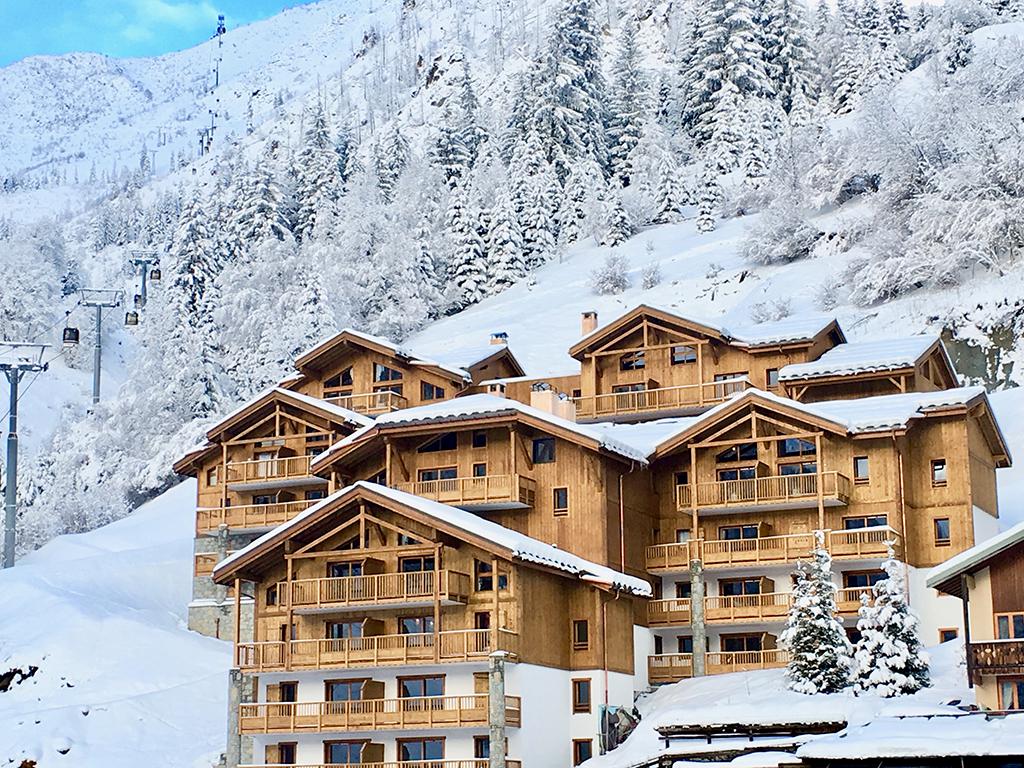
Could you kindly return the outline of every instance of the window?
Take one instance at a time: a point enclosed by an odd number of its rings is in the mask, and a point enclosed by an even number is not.
[[[768,368],[765,373],[766,387],[770,389],[778,388],[779,384],[779,369],[775,368]]]
[[[716,462],[721,463],[756,460],[758,456],[756,443],[746,443],[729,447],[716,455]]]
[[[959,632],[957,628],[939,628],[939,643],[945,643],[954,640],[959,636]]]
[[[659,635],[654,636],[654,655],[662,655],[664,652],[664,647],[663,638]]]
[[[489,759],[490,753],[490,740],[488,736],[474,736],[473,740],[474,750],[474,760],[485,760]]]
[[[734,596],[753,595],[757,595],[761,593],[759,578],[739,578],[737,579],[724,579],[719,581],[719,591],[720,595],[730,597]]]
[[[675,593],[677,599],[690,599],[692,592],[692,585],[690,581],[675,582]]]
[[[404,739],[397,740],[399,762],[438,760],[444,760],[444,738],[434,738]]]
[[[816,447],[814,443],[806,440],[795,438],[788,438],[781,441],[777,444],[778,457],[797,457],[802,456],[815,455],[816,451]]]
[[[327,622],[326,627],[326,639],[341,639],[358,638],[362,637],[362,621],[348,621],[346,622]]]
[[[342,680],[334,681],[329,680],[325,682],[325,700],[332,702],[355,701],[361,700],[364,680],[352,680],[346,681]]]
[[[265,601],[267,606],[273,606],[278,604],[278,591],[276,585],[266,589],[265,596]]]
[[[403,377],[402,372],[375,362],[374,367],[373,378],[374,382],[400,381]]]
[[[843,518],[843,530],[857,530],[867,528],[885,526],[888,524],[886,515],[870,515],[866,516],[848,517]]]
[[[691,540],[691,533],[689,529],[677,529],[675,533],[675,543],[683,543],[687,542]]]
[[[842,573],[843,581],[844,588],[869,588],[888,577],[884,571],[852,571]]]
[[[327,567],[328,578],[341,578],[362,575],[362,563],[358,562],[342,562],[340,563],[329,563]]]
[[[478,611],[474,613],[474,629],[481,630],[489,630],[491,627],[491,614],[487,611]]]
[[[288,626],[289,625],[281,623],[279,627],[279,638],[280,642],[284,642],[287,640],[293,640],[297,639],[297,626],[294,622],[291,626],[290,637],[289,639]]]
[[[414,546],[420,543],[418,540],[412,537],[405,534],[400,533],[397,538],[397,542],[398,546]]]
[[[1001,640],[1012,639],[1024,639],[1024,613],[1008,613],[996,615],[996,629],[997,639]]]
[[[323,490],[308,490],[304,492],[304,499],[312,501],[325,499],[327,493]]]
[[[338,374],[325,380],[324,385],[324,389],[336,389],[345,387],[349,387],[353,386],[352,368],[349,367]]]
[[[218,485],[218,467],[213,467],[208,469],[206,473],[206,482],[207,486],[214,486]]]
[[[938,546],[947,546],[951,544],[950,533],[950,522],[949,518],[936,518],[934,521],[934,532],[935,544]]]
[[[472,465],[472,477],[487,477],[487,463],[476,463]]]
[[[398,623],[399,634],[407,635],[424,634],[430,634],[434,632],[434,620],[433,616],[414,616],[410,617],[399,617]]]
[[[432,440],[420,446],[417,450],[420,453],[427,453],[451,450],[456,450],[458,442],[456,433],[451,432],[443,434]]]
[[[278,684],[279,690],[279,701],[285,703],[293,703],[297,701],[297,682],[290,681],[288,682],[282,682]]]
[[[493,582],[493,568],[490,562],[474,560],[475,584],[475,591],[492,591],[494,587]],[[498,581],[498,586],[499,590],[504,590],[508,588],[508,577],[507,573],[499,572]]]
[[[550,463],[555,461],[555,439],[550,437],[543,438],[535,438],[532,443],[532,459],[534,463]]]
[[[417,478],[419,482],[430,482],[440,480],[455,479],[457,476],[457,467],[445,467],[439,468],[422,469],[418,471]]]
[[[721,469],[717,470],[717,480],[722,481],[743,480],[754,479],[756,476],[756,468],[752,466],[750,467],[744,467],[729,469]]]
[[[589,679],[574,679],[572,682],[572,711],[574,714],[579,713],[589,713],[591,710],[591,680]]]
[[[444,675],[405,677],[398,678],[398,689],[400,698],[413,698],[443,696],[445,692],[445,679]]]
[[[421,382],[421,400],[437,400],[445,398],[445,390],[441,387],[425,382]]]
[[[400,558],[399,563],[399,571],[403,573],[416,573],[433,571],[435,568],[435,559],[433,555],[428,556],[406,557]]]
[[[759,532],[757,524],[742,525],[719,526],[719,540],[757,539]]]
[[[297,743],[280,743],[276,745],[277,758],[277,762],[285,765],[296,763]],[[268,750],[273,748],[268,746]]]
[[[472,434],[472,448],[483,448],[487,446],[487,433],[484,431],[474,431]]]
[[[671,364],[675,365],[695,363],[697,360],[697,352],[695,347],[686,345],[678,345],[671,348]]]
[[[593,739],[573,739],[572,744],[573,766],[577,766],[589,760],[593,755]]]
[[[1003,678],[999,680],[999,705],[1001,710],[1017,710],[1024,709],[1024,678]]]
[[[335,742],[324,742],[324,746],[325,762],[329,764],[358,764],[362,762],[362,752],[365,742],[363,741],[339,741]]]
[[[779,475],[785,476],[815,474],[817,471],[817,462],[793,462],[778,465]]]
[[[721,638],[721,644],[723,652],[741,652],[762,651],[762,635],[723,635]]]
[[[676,486],[683,486],[688,485],[688,471],[678,471],[674,473],[674,482]]]
[[[945,458],[931,460],[931,481],[933,487],[944,487],[947,483],[947,467]]]
[[[252,505],[269,505],[275,503],[275,496],[273,495],[261,494],[263,495],[254,495],[252,499]]]
[[[867,456],[860,456],[853,459],[853,472],[855,484],[864,484],[868,482],[870,477],[869,460]]]
[[[572,644],[574,650],[585,650],[589,648],[589,622],[585,619],[576,619],[572,621]]]
[[[677,652],[680,653],[693,654],[693,638],[690,636],[679,636],[677,639]]]
[[[555,515],[560,516],[568,515],[568,488],[565,487],[553,488],[553,511]]]
[[[640,370],[645,368],[645,351],[637,351],[625,354],[620,357],[619,363],[621,371]]]

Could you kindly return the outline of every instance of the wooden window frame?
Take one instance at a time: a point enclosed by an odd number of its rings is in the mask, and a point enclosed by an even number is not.
[[[734,577],[718,579],[719,595],[722,597],[746,597],[764,594],[761,591],[762,576],[754,577]],[[738,584],[743,585],[741,595],[726,595],[722,587],[728,584]],[[744,586],[754,581],[757,585],[757,592],[747,593]]]
[[[959,627],[939,627],[938,632],[939,644],[951,641],[959,638]],[[945,633],[953,633],[953,636],[947,640],[942,639]]]
[[[354,637],[362,637],[362,633],[363,621],[359,620],[336,621],[324,620],[324,639],[350,639]],[[357,623],[360,627],[360,635],[349,635],[338,638],[332,638],[329,632],[329,628],[333,625],[356,625]]]
[[[396,697],[400,699],[405,698],[440,698],[446,695],[447,688],[446,673],[439,674],[428,674],[406,675],[396,676]],[[401,695],[403,683],[410,681],[424,681],[437,678],[441,679],[442,693],[428,696],[425,694],[421,697],[404,697]],[[424,690],[426,690],[426,685],[424,684]]]
[[[717,482],[737,482],[743,480],[751,480],[757,478],[757,464],[747,464],[743,465],[723,466],[716,467],[715,476]],[[729,478],[723,479],[720,474],[729,472],[736,472],[738,476],[736,478]],[[739,476],[744,470],[751,470],[753,473],[752,477],[746,478]]]
[[[947,517],[937,517],[933,519],[933,529],[934,545],[938,547],[946,547],[951,546],[952,538],[952,533],[951,518]],[[945,522],[947,529],[947,537],[943,539],[939,538],[939,526],[940,522]]]
[[[720,635],[720,645],[722,653],[741,653],[764,652],[764,633],[748,632],[741,632],[739,633],[724,633]],[[743,637],[744,641],[753,638],[757,638],[761,644],[761,648],[755,652],[745,648],[743,651],[728,651],[724,650],[724,641],[728,639],[731,640],[738,639]]]
[[[401,759],[401,751],[404,744],[431,741],[440,741],[442,748],[442,754],[440,758],[423,758],[412,762],[425,763],[440,762],[445,759],[446,751],[446,737],[443,735],[429,735],[431,736],[398,738],[395,739],[396,751],[395,755],[398,763],[406,762]]]
[[[486,430],[474,430],[471,437],[471,447],[475,449],[486,448],[488,444],[488,435]]]
[[[760,525],[757,523],[733,523],[725,525],[719,525],[718,530],[718,539],[722,541],[732,540],[736,541],[751,540],[760,538]],[[741,535],[735,539],[728,539],[722,532],[731,529],[738,529]],[[751,537],[747,537],[743,535],[745,529],[753,528],[755,531],[755,536]]]
[[[676,645],[677,653],[693,653],[693,636],[679,635],[676,638]],[[688,640],[690,643],[691,650],[687,651],[683,650],[683,643]]]
[[[930,459],[930,469],[931,487],[938,488],[947,487],[948,483],[948,474],[949,466],[947,460],[943,457]],[[940,463],[942,467],[941,471],[944,476],[943,479],[936,480],[936,468]]]
[[[588,739],[572,739],[572,762],[574,767],[580,765],[593,757],[593,738]],[[580,745],[586,744],[590,753],[589,757],[582,760],[579,759],[580,755],[579,753]]]
[[[473,759],[479,761],[488,760],[489,758],[490,737],[487,735],[473,735]],[[486,745],[486,749],[480,749],[479,747],[480,743]]]
[[[274,607],[278,606],[278,588],[276,583],[266,589],[264,596],[266,606],[269,607],[274,606]]]
[[[371,743],[371,739],[367,738],[361,739],[332,739],[323,741],[323,752],[325,765],[336,765],[329,762],[329,754],[331,746],[336,744],[353,745],[360,745],[360,758],[362,761],[362,753],[366,746]],[[350,765],[357,765],[361,763],[353,763]],[[344,764],[336,764],[339,765],[346,765]]]
[[[438,482],[443,480],[458,479],[458,465],[444,465],[446,466],[418,468],[417,471],[417,482]],[[435,472],[439,474],[447,470],[451,470],[454,472],[454,476],[450,478],[444,478],[438,477],[432,480],[423,480],[422,477],[423,473],[430,472]]]
[[[396,564],[398,573],[437,573],[437,560],[434,554],[419,554],[417,555],[400,555],[397,560]],[[425,559],[431,559],[434,566],[428,569],[424,567],[417,571],[407,571],[403,569],[404,562],[417,560],[422,561],[420,565],[425,565]]]
[[[426,381],[421,381],[421,388],[420,395],[422,401],[431,401],[444,400],[446,396],[445,388]]]
[[[570,627],[570,636],[571,646],[574,651],[580,651],[589,650],[590,644],[589,619],[572,619]],[[583,627],[586,635],[585,640],[578,640],[577,627]]]
[[[871,526],[867,525],[867,519],[875,517],[885,517],[886,521],[885,525],[888,525],[888,515],[850,515],[848,516],[842,516],[841,521],[843,526],[842,530],[852,531],[855,530],[862,530],[866,528],[877,527],[881,526]],[[865,520],[865,525],[861,528],[846,528],[846,520]]]
[[[360,677],[362,678],[327,679],[323,681],[324,702],[331,702],[335,701],[334,699],[327,697],[332,685],[339,684],[353,684],[358,683],[360,686],[360,698],[357,700],[362,700],[362,690],[365,685],[372,678]],[[352,699],[347,700],[352,702]]]
[[[404,372],[398,369],[382,363],[374,362],[372,370],[372,380],[374,384],[380,384],[389,383],[395,381],[404,381]],[[389,376],[386,378],[378,378],[378,370],[384,371],[388,371],[392,373],[397,373],[397,376]]]
[[[809,456],[814,456],[816,461],[818,456],[817,452],[817,448],[814,442],[802,438],[794,437],[790,437],[776,441],[776,455],[779,460],[805,460]],[[800,444],[806,444],[801,446],[799,451],[795,453],[789,453],[785,452],[785,446],[787,440],[795,441]]]
[[[1024,616],[1024,610],[1001,612],[993,614],[993,620],[994,638],[997,640],[1024,640],[1024,635],[1017,637],[1013,637],[1013,616]],[[1009,637],[1003,638],[999,637],[999,619],[1003,617],[1007,617],[1008,621]]]
[[[206,470],[205,477],[207,487],[216,487],[219,483],[219,465],[212,466]]]
[[[573,678],[571,682],[572,701],[571,714],[588,714],[592,712],[593,685],[592,678]],[[586,686],[586,699],[584,702],[576,695],[584,683]]]
[[[1003,700],[1002,688],[1004,683],[1016,683],[1024,680],[1024,676],[1018,675],[1002,675],[996,677],[996,683],[999,709],[1003,711],[1011,711],[1016,712],[1024,709],[1024,700],[1016,702],[1017,707],[1007,706],[1008,703]],[[1014,702],[1008,702],[1012,705]]]
[[[855,575],[863,575],[868,576],[881,575],[887,578],[886,571],[866,569],[856,569],[841,572],[841,581],[844,589],[861,589],[867,591],[872,590],[873,584],[869,584],[865,586],[852,586],[848,584],[848,577]]]
[[[280,749],[283,747],[290,747],[296,760],[298,756],[298,742],[290,741],[286,742],[279,742],[267,746],[275,747],[278,751],[279,759],[284,759],[280,757]],[[289,763],[282,763],[282,765],[286,765]]]
[[[854,485],[867,485],[870,481],[870,457],[866,455],[862,456],[854,456],[853,459],[852,470]],[[857,470],[859,461],[864,461],[864,466],[866,471],[864,475],[859,475]]]
[[[557,443],[556,438],[549,436],[533,438],[531,445],[531,457],[532,463],[537,464],[555,463],[557,460]],[[540,443],[550,443],[551,449],[550,459],[541,460],[537,458],[537,445]]]
[[[637,350],[620,355],[619,360],[619,372],[627,372],[641,370],[645,370],[646,366],[646,350]]]
[[[696,364],[698,357],[697,345],[683,344],[679,344],[671,346],[669,352],[670,363],[672,366],[681,365],[687,365]],[[684,350],[688,350],[692,353],[692,357],[688,356],[684,357],[680,353],[680,358],[677,360],[677,350]]]
[[[475,478],[488,477],[487,462],[473,462],[471,469],[471,476]],[[479,473],[477,472],[478,468],[482,468],[482,472]]]
[[[779,376],[779,368],[766,368],[765,373],[765,383],[766,389],[772,390],[773,389],[778,389],[780,385]]]
[[[447,431],[437,435],[421,444],[416,448],[416,452],[420,454],[433,453],[441,453],[458,450],[459,444],[458,433],[454,431]],[[445,447],[428,448],[436,442],[440,447],[444,439],[450,435],[454,436],[455,443],[454,446],[449,448]]]
[[[760,461],[760,455],[758,450],[756,441],[751,440],[739,442],[726,447],[716,453],[714,457],[716,465],[748,465],[752,462],[756,463]],[[752,457],[742,457],[741,449],[750,445],[754,446],[755,455]],[[731,451],[735,451],[736,458],[721,458],[727,453]]]
[[[552,488],[553,515],[559,517],[569,516],[569,489],[565,486]],[[559,492],[563,492],[565,497],[565,502],[564,506],[559,506],[558,498]]]
[[[428,631],[416,632],[403,632],[403,622],[410,620],[415,620],[423,622],[434,622],[434,616],[431,614],[423,614],[419,615],[413,614],[406,614],[396,616],[396,633],[400,635],[430,635],[439,633],[436,623],[432,629]]]

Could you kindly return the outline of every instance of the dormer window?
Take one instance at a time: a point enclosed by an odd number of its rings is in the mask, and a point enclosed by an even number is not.
[[[378,363],[374,363],[374,382],[380,382],[397,381],[403,378],[402,372]]]
[[[778,443],[778,453],[779,457],[796,457],[816,454],[816,447],[814,443],[806,440],[794,438],[788,438]]]
[[[645,368],[645,351],[637,351],[625,354],[620,357],[620,370],[625,371],[640,370]]]
[[[757,460],[758,456],[756,443],[746,443],[729,447],[716,455],[716,463],[725,463],[739,461],[748,461]]]

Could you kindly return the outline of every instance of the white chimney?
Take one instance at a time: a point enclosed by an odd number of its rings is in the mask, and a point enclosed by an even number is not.
[[[503,382],[492,381],[486,385],[486,393],[498,397],[506,397],[506,386]]]
[[[581,336],[586,336],[596,330],[598,326],[598,315],[596,311],[586,311],[582,313],[581,320]]]
[[[540,383],[531,389],[530,405],[533,407],[569,421],[576,421],[576,408],[572,400],[558,393],[546,383]]]
[[[505,332],[495,332],[490,335],[490,345],[507,345],[508,341],[508,334]]]

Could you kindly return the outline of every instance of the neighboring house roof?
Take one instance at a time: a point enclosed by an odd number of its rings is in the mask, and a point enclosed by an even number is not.
[[[962,597],[960,587],[959,577],[963,574],[969,574],[985,568],[994,558],[1024,541],[1024,521],[1011,528],[956,555],[929,571],[926,580],[926,585],[946,593]]]
[[[300,355],[295,362],[296,369],[318,368],[318,362],[329,357],[343,345],[349,344],[369,349],[398,358],[409,365],[430,368],[457,381],[469,381],[471,377],[469,372],[463,368],[420,356],[409,350],[405,349],[385,338],[371,335],[350,328],[346,328],[329,338],[319,343]]]
[[[570,348],[569,355],[578,359],[588,350],[624,331],[637,320],[646,317],[686,328],[698,334],[726,343],[748,348],[771,347],[783,345],[810,343],[829,331],[835,330],[841,341],[845,339],[836,319],[829,315],[810,313],[763,323],[734,323],[726,327],[720,324],[688,318],[669,310],[641,304],[616,319],[586,335]]]
[[[395,411],[378,417],[374,423],[344,438],[316,457],[312,463],[313,471],[318,472],[330,465],[333,459],[378,433],[408,425],[435,424],[439,425],[485,418],[516,418],[549,432],[566,438],[596,450],[604,450],[627,460],[646,463],[646,452],[613,436],[605,427],[579,424],[514,400],[487,394],[476,394],[427,405]]]
[[[513,371],[515,376],[522,376],[526,373],[507,344],[488,344],[472,347],[449,350],[433,354],[433,358],[448,366],[469,371],[475,367],[485,365],[502,358],[506,359]]]
[[[652,596],[651,587],[646,581],[595,563],[466,511],[394,489],[364,481],[359,481],[333,494],[220,562],[214,569],[214,580],[221,581],[234,576],[247,564],[272,551],[292,535],[329,515],[341,505],[353,499],[365,499],[399,511],[407,510],[417,513],[433,527],[457,537],[470,537],[491,551],[515,561],[555,570],[594,584],[644,597]]]
[[[951,380],[957,382],[955,371],[940,338],[936,336],[914,336],[910,337],[846,343],[835,346],[824,353],[818,360],[785,366],[779,370],[779,381],[798,381],[870,373],[882,373],[914,368],[935,351],[939,351]]]

